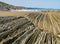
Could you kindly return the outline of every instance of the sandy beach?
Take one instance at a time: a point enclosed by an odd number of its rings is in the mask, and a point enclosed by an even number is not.
[[[0,11],[0,16],[24,16],[30,13],[30,12],[25,11],[23,12],[19,11],[21,12],[17,12],[5,11]]]

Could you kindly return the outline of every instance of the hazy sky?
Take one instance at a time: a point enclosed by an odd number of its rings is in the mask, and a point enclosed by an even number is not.
[[[9,4],[16,5],[16,6],[20,6],[31,7],[44,8],[53,8],[60,9],[60,0],[0,0],[0,1],[5,2]]]

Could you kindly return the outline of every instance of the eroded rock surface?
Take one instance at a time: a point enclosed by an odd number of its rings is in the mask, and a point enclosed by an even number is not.
[[[36,27],[40,27],[39,28],[44,30],[45,31],[49,33],[51,33],[55,35],[56,35],[60,34],[60,12],[56,11],[41,11],[43,12],[39,12],[31,13],[25,17],[28,18]]]
[[[53,34],[49,33],[46,32],[39,28],[35,26],[34,25],[33,23],[26,18],[24,17],[0,17],[0,44],[60,44],[59,38]],[[32,18],[32,20],[33,20],[33,19]]]

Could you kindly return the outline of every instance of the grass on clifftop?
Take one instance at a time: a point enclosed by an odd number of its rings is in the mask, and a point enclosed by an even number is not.
[[[7,3],[1,2],[0,2],[0,6],[6,7],[7,8],[11,8],[13,6],[8,4]]]

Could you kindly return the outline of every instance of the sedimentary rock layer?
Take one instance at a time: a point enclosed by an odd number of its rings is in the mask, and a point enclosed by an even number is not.
[[[54,34],[55,35],[60,35],[60,12],[54,11],[41,11],[43,12],[39,12],[31,13],[25,17],[27,18],[37,27],[38,27],[44,31],[50,33]]]
[[[50,33],[48,33],[39,28],[35,26],[34,25],[33,23],[26,18],[24,17],[0,17],[1,21],[0,19],[0,44],[60,44],[59,42],[60,42],[58,37],[57,37],[54,35]],[[9,20],[10,20],[10,21],[9,22]],[[2,23],[2,21],[3,21],[3,22]]]

